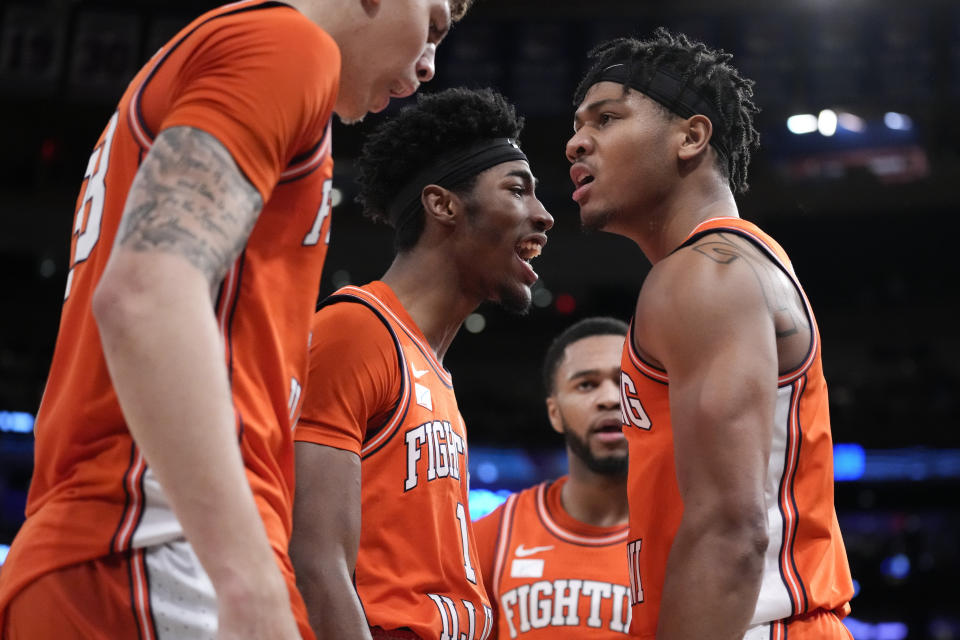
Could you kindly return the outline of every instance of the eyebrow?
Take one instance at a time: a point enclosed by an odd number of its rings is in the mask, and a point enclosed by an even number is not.
[[[509,177],[517,177],[523,180],[528,187],[531,183],[535,189],[539,184],[539,180],[536,178],[528,171],[520,169],[515,169],[506,174]]]
[[[619,372],[620,368],[618,367],[612,367],[605,372],[603,369],[591,369],[581,370],[574,372],[567,377],[568,381],[574,380],[581,377],[602,376],[606,375],[615,371]]]
[[[582,123],[582,114],[589,112],[595,112],[601,109],[609,103],[621,103],[625,102],[625,95],[617,98],[607,98],[596,101],[581,107],[576,111],[574,119],[574,129],[576,130],[578,124]]]

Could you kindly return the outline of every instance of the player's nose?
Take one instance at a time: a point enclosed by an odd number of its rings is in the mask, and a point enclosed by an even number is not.
[[[592,141],[582,127],[580,130],[575,133],[568,141],[565,148],[565,155],[569,162],[573,163],[583,156],[591,152],[593,145]]]
[[[554,224],[554,218],[546,209],[542,203],[538,198],[534,198],[535,203],[533,206],[532,216],[534,225],[538,231],[546,232],[552,228]]]
[[[597,397],[597,403],[599,408],[607,410],[612,409],[618,409],[620,405],[620,389],[619,382],[612,379],[608,379],[601,384],[600,391]]]
[[[416,64],[416,74],[418,79],[421,83],[431,81],[435,75],[435,67],[436,43],[427,43],[426,47],[418,60]]]

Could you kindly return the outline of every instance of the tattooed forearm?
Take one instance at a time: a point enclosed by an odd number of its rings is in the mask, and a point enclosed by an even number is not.
[[[117,244],[138,251],[158,251],[181,255],[203,272],[212,286],[219,283],[244,246],[262,206],[260,194],[245,178],[226,149],[213,136],[189,127],[173,127],[160,133],[142,164],[131,187],[117,238]]]

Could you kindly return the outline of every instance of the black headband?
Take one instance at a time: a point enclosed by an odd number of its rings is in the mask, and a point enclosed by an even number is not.
[[[608,81],[631,87],[666,107],[670,111],[684,118],[688,118],[694,115],[703,115],[709,118],[713,125],[714,133],[709,141],[724,158],[729,157],[728,150],[718,134],[718,127],[723,121],[720,115],[710,102],[674,75],[661,68],[656,69],[646,84],[635,78],[631,79],[628,75],[627,67],[623,62],[608,67],[601,72],[596,82]]]
[[[433,184],[449,189],[458,185],[487,169],[505,162],[517,160],[527,161],[527,157],[515,142],[508,138],[497,138],[483,141],[466,149],[462,149],[443,154],[413,177],[395,196],[388,207],[388,217],[394,229],[398,231],[413,219],[421,209],[421,195],[424,187]]]

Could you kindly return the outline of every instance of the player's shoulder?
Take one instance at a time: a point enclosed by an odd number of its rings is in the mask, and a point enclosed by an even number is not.
[[[215,41],[219,39],[242,42],[252,51],[269,51],[274,57],[298,60],[300,68],[316,61],[339,65],[339,49],[332,37],[317,24],[289,5],[273,2],[244,2],[213,9],[199,19],[200,26],[209,26],[209,31],[205,36],[208,41]]]
[[[395,333],[382,309],[360,297],[346,293],[338,292],[322,301],[312,320],[312,351],[322,350],[326,351],[335,348],[345,356],[354,353],[361,356],[374,352],[395,353]]]
[[[694,306],[731,295],[739,296],[742,292],[757,288],[757,270],[764,268],[768,262],[759,248],[746,239],[733,232],[719,229],[692,239],[655,264],[651,269],[641,291],[648,302],[683,308]]]

